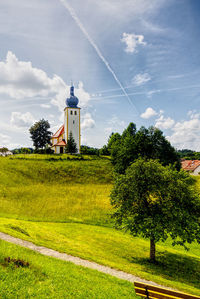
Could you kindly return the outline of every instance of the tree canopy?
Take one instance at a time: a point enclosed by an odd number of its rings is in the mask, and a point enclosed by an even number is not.
[[[29,130],[33,144],[36,149],[44,148],[46,145],[50,144],[50,138],[52,134],[48,129],[50,128],[50,124],[49,124],[48,120],[41,119],[41,120],[35,123]]]
[[[173,242],[173,245],[177,244],[184,245],[192,242],[196,240],[200,243],[200,199],[194,187],[195,180],[187,173],[182,170],[178,171],[170,166],[163,166],[156,160],[151,160],[147,161],[140,158],[127,169],[125,174],[116,176],[114,186],[111,195],[111,203],[114,207],[115,211],[113,215],[116,221],[116,225],[124,228],[130,231],[133,236],[139,235],[150,240],[150,259],[155,261],[155,245],[159,240],[164,241],[170,236]]]
[[[0,147],[0,152],[3,153],[5,153],[9,151],[8,148],[4,147],[2,147],[1,149]]]
[[[133,162],[140,157],[144,157],[148,159],[157,159],[164,165],[175,164],[177,169],[180,170],[180,158],[176,150],[172,147],[170,143],[163,135],[162,131],[154,127],[148,127],[150,128],[141,127],[137,132],[135,124],[130,123],[128,127],[123,131],[122,135],[116,133],[111,135],[108,141],[108,150],[110,151],[111,155],[112,162],[117,173],[125,173],[126,168]]]
[[[70,131],[68,140],[67,141],[67,145],[65,147],[65,152],[68,153],[77,153],[78,149],[77,151],[77,146],[75,140],[74,140],[72,132]]]

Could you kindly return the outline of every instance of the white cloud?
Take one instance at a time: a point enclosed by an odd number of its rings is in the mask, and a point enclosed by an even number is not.
[[[162,91],[158,89],[159,90],[151,90],[147,92],[147,97],[151,98],[152,95],[158,93],[160,93]]]
[[[118,132],[123,129],[125,128],[125,123],[124,121],[119,119],[116,115],[113,115],[111,119],[107,122],[108,126],[104,130],[107,135],[109,135],[113,132]]]
[[[196,119],[200,118],[200,113],[199,113],[195,110],[189,110],[191,111],[187,111],[189,112],[187,113],[190,118],[192,119]]]
[[[0,61],[0,92],[8,95],[13,98],[17,99],[38,96],[47,96],[52,91],[53,91],[57,82],[57,76],[54,76],[52,79],[48,77],[46,73],[40,69],[33,68],[31,62],[19,61],[15,55],[10,51],[8,51],[6,61]]]
[[[11,117],[11,123],[13,126],[21,128],[22,127],[30,127],[35,121],[35,120],[31,113],[29,112],[24,113],[16,112],[12,112]]]
[[[137,35],[133,33],[132,34],[126,33],[124,31],[121,41],[126,44],[125,52],[130,53],[138,52],[137,51],[137,49],[136,49],[138,45],[142,45],[145,46],[146,44],[146,42],[144,42],[144,36],[142,35]]]
[[[156,120],[155,127],[162,129],[170,129],[174,126],[175,122],[172,118],[168,117],[164,117],[163,115],[159,115],[161,116]]]
[[[43,70],[33,67],[31,62],[19,61],[15,55],[10,51],[8,51],[6,61],[0,61],[0,93],[9,95],[11,97],[16,99],[29,98],[38,96],[43,97],[49,97],[52,104],[58,107],[62,113],[65,106],[65,99],[69,94],[70,86],[66,85],[62,78],[56,75],[50,78],[48,76]],[[82,81],[75,90],[75,95],[79,98],[81,107],[87,106],[91,98],[89,93],[84,90]],[[44,108],[48,108],[49,104],[40,104]]]
[[[47,104],[41,104],[40,107],[47,109],[51,108],[51,105]]]
[[[169,117],[164,117],[163,113],[164,113],[161,109],[160,111],[160,116],[156,121],[155,126],[161,129],[170,129],[172,132],[172,134],[166,137],[172,144],[174,146],[179,149],[183,149],[186,148],[195,150],[199,151],[200,149],[200,113],[197,113],[197,111],[190,111],[186,114],[191,118],[188,120],[184,120],[176,122],[171,118]]]
[[[132,78],[132,83],[138,86],[139,86],[151,80],[151,78],[149,74],[147,73],[141,73],[136,75],[135,75],[133,79]]]
[[[180,149],[187,148],[199,151],[200,149],[200,119],[199,117],[197,118],[193,118],[189,120],[178,122],[175,125],[172,129],[173,133],[172,135],[167,137],[170,142],[175,146]]]
[[[148,119],[152,117],[157,115],[158,114],[153,108],[149,107],[145,110],[145,112],[140,115],[141,118]]]
[[[16,143],[12,143],[12,138],[10,136],[3,134],[0,133],[0,148],[3,147],[7,147],[8,149],[12,149],[21,147],[21,145]]]
[[[158,34],[164,33],[168,30],[165,28],[163,28],[156,24],[150,22],[149,20],[145,19],[141,19],[142,25],[144,26],[145,30],[153,33]]]
[[[95,126],[95,122],[90,113],[87,113],[83,115],[82,116],[81,129],[83,130],[87,129],[92,128]]]
[[[0,148],[4,146],[7,146],[9,143],[11,138],[10,137],[10,136],[3,134],[0,133],[0,140],[1,144],[0,142]]]
[[[98,10],[102,10],[104,15],[108,16],[113,19],[115,17],[119,22],[119,19],[125,19],[127,22],[127,18],[134,19],[132,18],[139,17],[143,17],[143,15],[149,15],[152,17],[153,14],[157,13],[158,10],[165,4],[165,0],[128,0],[124,1],[120,0],[100,0],[102,1],[97,0],[93,0],[88,3],[90,4],[94,3],[96,8],[96,6],[98,6]]]

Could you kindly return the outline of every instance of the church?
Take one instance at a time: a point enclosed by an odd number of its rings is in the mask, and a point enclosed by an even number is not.
[[[74,86],[71,86],[70,91],[70,97],[66,99],[66,106],[64,110],[64,123],[56,132],[51,138],[51,144],[52,144],[51,148],[54,152],[56,154],[61,154],[65,152],[65,148],[70,132],[71,132],[76,144],[77,148],[77,153],[80,153],[81,138],[80,129],[81,131],[80,122],[80,109],[78,106],[79,101],[77,97],[74,94]]]

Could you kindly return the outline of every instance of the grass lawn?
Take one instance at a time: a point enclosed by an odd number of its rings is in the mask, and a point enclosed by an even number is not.
[[[1,298],[34,298],[117,298],[136,298],[133,286],[131,283],[100,273],[97,271],[78,266],[52,258],[46,257],[15,245],[0,240],[0,294]],[[6,263],[4,258],[7,258],[24,260],[29,263],[29,267],[18,267],[13,263]]]
[[[149,250],[149,241],[139,238],[133,238],[129,235],[111,228],[113,224],[110,218],[111,209],[109,198],[109,194],[112,187],[112,169],[110,161],[106,158],[70,156],[19,155],[11,158],[0,158],[0,231],[45,246],[122,270],[162,284],[176,288],[186,292],[200,295],[200,245],[196,244],[189,245],[191,251],[187,252],[181,247],[172,247],[169,242],[158,244],[157,249],[158,264],[152,264],[148,262]],[[197,188],[200,188],[200,180],[197,178]]]
[[[170,242],[157,244],[157,264],[152,264],[148,262],[149,252],[149,241],[138,238],[134,238],[129,235],[111,228],[77,223],[61,223],[31,222],[19,220],[6,219],[0,218],[0,231],[4,232],[17,237],[34,242],[35,244],[45,246],[59,251],[68,253],[86,259],[134,274],[161,284],[179,289],[183,291],[200,295],[200,246],[194,243],[190,247],[190,251],[186,252],[181,246],[171,247]]]
[[[67,155],[63,157],[36,155],[20,155],[15,158],[0,158],[0,217],[6,217],[38,221],[47,221],[64,222],[71,221],[107,225],[111,222],[109,215],[111,211],[109,196],[112,185],[112,169],[109,159],[98,159],[88,160],[87,156],[83,156],[85,160],[77,160],[77,156],[70,157],[70,161]],[[23,158],[27,156],[27,159]]]

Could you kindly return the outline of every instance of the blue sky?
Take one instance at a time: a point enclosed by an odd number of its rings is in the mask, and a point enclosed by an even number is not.
[[[142,126],[155,126],[161,129],[170,142],[178,149],[187,148],[200,151],[200,37],[200,1],[196,0],[89,0],[36,0],[32,1],[22,0],[1,0],[0,6],[0,145],[12,148],[32,145],[29,135],[28,129],[34,122],[42,118],[49,120],[53,132],[63,123],[63,111],[71,80],[73,80],[75,87],[75,94],[79,97],[82,119],[82,144],[99,147],[105,144],[111,132],[122,132],[130,122],[136,123],[138,129]]]

